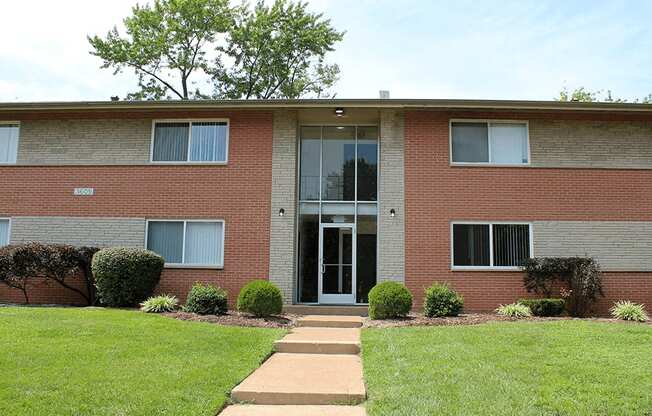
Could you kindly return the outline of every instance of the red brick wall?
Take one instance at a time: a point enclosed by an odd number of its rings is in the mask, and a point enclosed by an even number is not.
[[[224,270],[182,269],[165,269],[158,291],[176,294],[183,299],[194,281],[212,282],[228,290],[231,302],[235,300],[239,290],[250,279],[268,278],[272,144],[272,114],[266,111],[212,112],[203,111],[201,117],[226,117],[230,118],[229,159],[227,166],[168,165],[114,166],[22,166],[0,167],[0,187],[4,196],[0,199],[0,217],[23,216],[82,216],[195,219],[225,219],[225,233]],[[77,303],[78,298],[57,288],[45,289],[41,287],[33,293],[34,299],[49,303]],[[21,300],[23,295],[0,286],[0,302]],[[95,196],[81,198],[72,196],[73,187],[95,187]],[[177,113],[174,117],[194,117],[196,113]]]
[[[453,113],[426,111],[411,111],[406,113],[405,132],[405,202],[406,283],[415,296],[415,306],[420,307],[423,300],[423,290],[434,281],[447,281],[464,295],[467,310],[484,311],[491,310],[501,303],[509,303],[526,294],[521,284],[522,274],[518,272],[466,271],[451,271],[450,224],[451,220],[511,220],[524,221],[547,220],[639,220],[652,221],[652,193],[650,189],[652,170],[580,169],[525,168],[519,167],[451,167],[449,163],[449,119],[461,117],[472,118],[497,118],[508,119],[541,117],[552,118],[560,115]],[[652,305],[652,273],[605,273],[606,298],[598,304],[598,312],[605,313],[614,299],[628,299]]]

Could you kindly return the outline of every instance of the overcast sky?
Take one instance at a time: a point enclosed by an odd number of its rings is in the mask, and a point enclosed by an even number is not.
[[[342,75],[336,89],[340,98],[376,98],[380,89],[390,90],[392,98],[552,99],[565,84],[569,88],[584,86],[590,89],[611,89],[615,95],[628,98],[641,97],[652,92],[652,0],[599,1],[595,0],[514,0],[434,1],[420,0],[310,0],[310,7],[331,18],[336,28],[348,32],[329,60],[340,64]],[[123,96],[137,85],[132,72],[114,76],[110,70],[99,68],[101,61],[90,54],[86,34],[104,34],[127,15],[135,0],[22,0],[3,2],[0,29],[0,101],[104,100],[113,95]]]

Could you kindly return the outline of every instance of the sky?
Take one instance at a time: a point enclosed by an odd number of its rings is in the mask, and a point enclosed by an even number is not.
[[[339,98],[378,98],[378,90],[389,90],[392,98],[438,98],[551,100],[564,86],[570,89],[582,86],[592,90],[611,90],[614,96],[630,99],[652,94],[652,0],[603,1],[599,0],[452,0],[446,1],[406,0],[309,0],[309,8],[329,18],[338,30],[347,31],[327,60],[340,64],[341,78],[335,89]],[[101,61],[90,54],[86,35],[104,34],[128,15],[136,0],[23,0],[6,2],[2,6],[3,19],[0,25],[0,102],[106,100],[113,95],[123,96],[136,89],[136,76],[131,72],[114,75],[112,69],[100,69]]]

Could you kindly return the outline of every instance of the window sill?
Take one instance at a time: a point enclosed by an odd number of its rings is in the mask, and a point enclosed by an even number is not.
[[[174,166],[181,165],[208,166],[224,166],[228,165],[228,161],[222,162],[215,162],[209,161],[205,162],[197,161],[186,162],[180,161],[168,161],[170,162],[162,161],[150,161],[149,164],[152,165],[168,166],[172,165]]]
[[[174,269],[204,269],[223,270],[225,266],[221,265],[209,265],[187,264],[177,264],[179,263],[170,264],[166,263],[163,268]]]
[[[522,167],[520,168],[532,167],[531,163],[497,163],[475,162],[451,162],[448,164],[452,167]]]
[[[451,272],[488,272],[486,271],[495,272],[505,271],[512,272],[519,272],[523,270],[519,267],[502,267],[480,266],[455,266],[451,267]]]

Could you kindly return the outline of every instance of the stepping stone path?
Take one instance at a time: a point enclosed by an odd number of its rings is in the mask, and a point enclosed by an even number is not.
[[[366,399],[360,355],[360,330],[363,318],[356,316],[309,315],[300,319],[290,334],[275,343],[275,353],[263,364],[232,391],[231,396],[234,402],[247,403],[228,406],[219,414],[222,416],[367,416],[364,407],[356,406]]]

